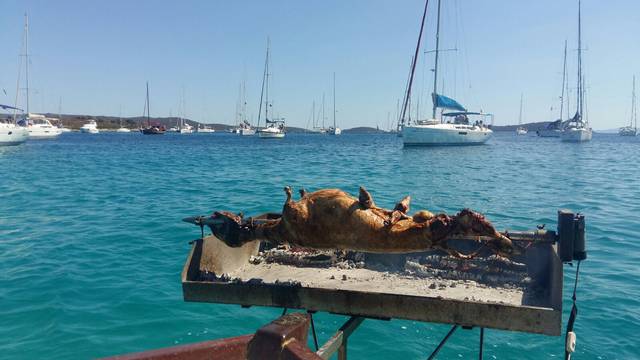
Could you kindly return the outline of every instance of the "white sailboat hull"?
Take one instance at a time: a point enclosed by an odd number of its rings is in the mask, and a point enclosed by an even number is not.
[[[259,131],[258,135],[259,135],[260,138],[276,138],[276,139],[285,137],[285,133],[283,132],[273,132]]]
[[[249,129],[244,128],[239,130],[240,135],[245,136],[251,136],[256,134],[256,130],[252,128],[250,129]]]
[[[565,142],[584,142],[592,140],[592,129],[588,128],[567,128],[562,131],[561,140]]]
[[[4,124],[0,123],[0,146],[9,146],[18,145],[25,142],[29,137],[29,133],[27,129],[23,127],[16,126],[13,124]]]
[[[130,129],[126,128],[118,128],[116,131],[116,132],[121,133],[130,133],[131,131]]]
[[[430,146],[453,145],[478,145],[483,144],[491,138],[493,131],[487,128],[467,125],[449,124],[439,124],[419,125],[405,125],[402,129],[402,137],[404,146]]]

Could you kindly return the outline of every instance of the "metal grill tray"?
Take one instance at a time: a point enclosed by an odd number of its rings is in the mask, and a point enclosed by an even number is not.
[[[344,269],[333,267],[309,267],[263,262],[259,264],[250,263],[251,256],[257,255],[260,245],[257,241],[238,248],[230,248],[213,236],[194,241],[182,273],[183,296],[185,301],[236,304],[244,306],[265,306],[328,312],[353,316],[388,319],[392,318],[508,330],[560,336],[561,329],[563,268],[554,244],[548,243],[535,243],[528,247],[525,254],[514,260],[524,264],[529,281],[523,286],[490,286],[472,281],[412,276],[396,271],[384,271],[384,263],[399,263],[414,255],[395,255],[365,254],[368,262],[383,264],[375,267]]]

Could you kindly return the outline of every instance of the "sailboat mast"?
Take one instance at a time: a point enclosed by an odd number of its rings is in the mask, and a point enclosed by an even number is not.
[[[147,125],[150,126],[150,113],[149,94],[149,89],[148,80],[146,83],[146,100],[147,110]]]
[[[521,125],[522,124],[522,120],[523,104],[523,94],[521,93],[520,105],[519,118],[519,123],[517,124]]]
[[[336,126],[336,102],[335,83],[335,71],[333,74],[333,126],[335,132]]]
[[[439,48],[439,40],[440,24],[441,4],[441,0],[438,0],[437,20],[436,39],[435,55],[434,74],[433,97],[433,103],[432,118],[435,119],[436,117],[437,103],[436,99],[437,93],[437,80],[438,70]]]
[[[564,103],[565,95],[566,72],[567,58],[567,40],[565,40],[564,54],[563,67],[562,88],[561,97],[560,116],[560,120],[562,120]]]
[[[323,93],[322,100],[322,128],[324,132],[325,126],[325,93]]]
[[[635,84],[635,74],[633,77],[632,102],[632,107],[631,112],[630,127],[635,127],[633,128],[637,130],[637,120],[636,105]],[[635,124],[634,122],[635,119]]]
[[[406,91],[405,98],[403,101],[401,120],[401,124],[404,125],[405,123],[407,109],[409,105],[413,80],[421,42],[426,16],[428,5],[429,0],[426,0],[418,39],[415,52],[412,61],[411,68],[408,85]]]
[[[269,100],[268,93],[269,95],[269,55],[270,41],[268,37],[267,42],[266,62],[265,65],[265,75],[266,79],[265,90],[266,88],[265,95],[266,103],[265,110],[265,122],[269,122],[268,116]]]
[[[582,66],[581,62],[582,58],[581,55],[582,51],[581,44],[581,0],[578,1],[579,6],[578,11],[578,75],[577,84],[578,98],[577,111],[580,116],[580,119],[582,119],[583,111],[583,89],[582,70]]]
[[[25,12],[24,19],[25,17],[24,33],[25,51],[23,55],[25,60],[25,83],[26,89],[25,87],[26,93],[26,110],[27,116],[29,113],[29,83],[29,47],[28,43],[29,37],[29,29],[28,16]]]
[[[267,55],[265,58],[265,64],[262,82],[261,92],[260,99],[259,107],[257,125],[256,125],[259,129],[262,110],[263,100],[263,96],[265,92],[265,83],[267,75],[268,67],[268,50],[269,40],[268,38],[267,47]]]

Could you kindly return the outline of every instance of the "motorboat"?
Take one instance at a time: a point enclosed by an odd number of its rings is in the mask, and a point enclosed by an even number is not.
[[[80,132],[82,133],[97,134],[99,133],[99,129],[97,128],[97,124],[95,120],[90,120],[89,122],[85,124],[80,128]]]
[[[52,125],[49,119],[43,115],[39,114],[29,113],[21,119],[18,123],[18,125],[27,128],[29,134],[29,138],[34,140],[39,139],[50,139],[55,138],[63,132],[57,127]]]
[[[197,133],[214,133],[215,131],[214,129],[204,125],[202,126],[197,128]]]

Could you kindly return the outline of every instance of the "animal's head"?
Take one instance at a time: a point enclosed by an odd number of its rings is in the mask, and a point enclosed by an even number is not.
[[[221,240],[227,245],[231,247],[238,247],[243,245],[241,233],[243,232],[242,223],[243,214],[236,214],[226,211],[215,211],[211,218],[219,221],[209,226],[214,236]]]

